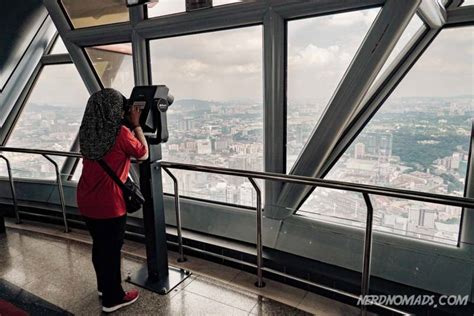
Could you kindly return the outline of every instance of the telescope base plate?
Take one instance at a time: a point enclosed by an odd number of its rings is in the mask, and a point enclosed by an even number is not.
[[[157,293],[161,295],[165,295],[172,291],[176,287],[192,274],[187,270],[170,267],[168,269],[168,276],[162,278],[158,280],[153,280],[149,279],[148,274],[148,269],[145,263],[138,271],[131,275],[129,275],[125,280],[130,283],[141,287],[153,292]]]

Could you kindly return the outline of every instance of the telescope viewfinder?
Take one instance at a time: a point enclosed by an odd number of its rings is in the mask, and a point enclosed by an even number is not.
[[[173,103],[174,97],[169,94],[169,88],[165,85],[152,85],[148,86],[135,86],[128,103],[132,106],[138,106],[142,111],[140,118],[140,125],[150,144],[158,144],[166,142],[168,139],[169,134],[168,133],[166,112],[167,112],[169,106]]]

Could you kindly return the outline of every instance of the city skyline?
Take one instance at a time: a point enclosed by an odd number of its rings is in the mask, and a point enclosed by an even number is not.
[[[465,121],[473,116],[471,98],[450,98],[445,99],[435,98],[391,98],[386,107],[381,109],[325,178],[351,182],[402,188],[418,191],[427,190],[434,193],[462,195],[467,162],[470,127]],[[263,171],[263,107],[261,103],[212,102],[200,100],[176,101],[168,114],[170,140],[163,146],[163,159],[179,162],[220,166],[228,168]],[[374,222],[376,229],[401,235],[453,244],[459,232],[460,210],[436,205],[426,205],[408,201],[395,201],[375,196],[373,200],[376,207]],[[68,106],[55,107],[29,103],[16,127],[8,144],[14,146],[23,146],[67,151],[77,133],[83,110],[79,108],[72,112]],[[217,202],[254,206],[256,201],[255,192],[248,182],[242,179],[181,171],[176,173],[179,179],[181,194]],[[297,213],[317,219],[359,227],[365,222],[365,206],[360,196],[333,190],[317,189],[308,199]],[[312,132],[313,122],[307,119],[315,109],[315,105],[306,103],[297,105],[299,111],[289,114],[288,137],[289,164],[293,153],[298,154],[305,142],[305,133]],[[54,170],[51,164],[41,158],[24,155],[11,155],[15,176],[54,179]],[[457,136],[453,138],[448,133],[441,138],[432,133],[435,126],[448,126]],[[403,139],[413,142],[412,148],[417,152],[424,152],[421,156],[414,156],[404,150]],[[164,192],[173,193],[172,182],[164,175]],[[414,122],[424,123],[423,130],[416,129]],[[437,148],[434,157],[428,148]],[[406,139],[406,132],[416,133]],[[78,179],[79,167],[73,179]],[[419,120],[420,115],[429,119]],[[0,167],[3,175],[5,167]],[[417,146],[426,149],[416,150]],[[420,158],[423,164],[416,163]]]

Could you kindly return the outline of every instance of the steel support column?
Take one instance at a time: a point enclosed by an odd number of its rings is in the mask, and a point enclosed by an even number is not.
[[[266,14],[264,19],[263,36],[264,93],[264,171],[286,174],[286,89],[282,89],[286,84],[285,71],[286,41],[286,23],[282,17],[270,9]],[[266,181],[265,186],[265,211],[267,217],[278,217],[279,209],[274,206],[283,185],[281,182],[270,181]]]
[[[129,281],[134,284],[144,287],[160,294],[167,294],[189,276],[188,272],[168,267],[168,260],[164,200],[162,184],[161,161],[162,157],[161,150],[161,145],[149,145],[149,159],[139,165],[140,183],[141,190],[146,200],[143,206],[143,216],[146,244],[147,263],[138,271],[130,277]],[[148,85],[152,83],[150,67],[149,46],[147,40],[144,38],[133,29],[132,34],[132,45],[135,85]],[[130,8],[130,20],[133,28],[145,18],[145,6],[135,6]]]

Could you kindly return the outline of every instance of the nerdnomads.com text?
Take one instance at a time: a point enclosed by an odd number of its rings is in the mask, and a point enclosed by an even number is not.
[[[434,295],[367,295],[363,296],[360,296],[358,300],[357,305],[378,305],[401,306],[430,306],[434,307],[443,306],[464,306],[468,304],[469,296],[453,295],[444,295],[437,297]]]

